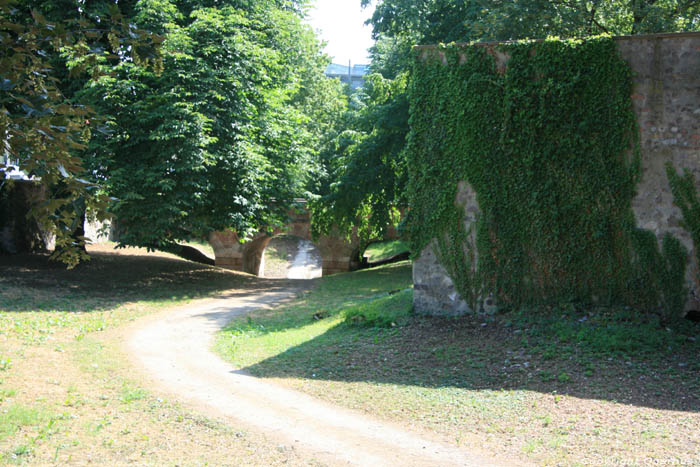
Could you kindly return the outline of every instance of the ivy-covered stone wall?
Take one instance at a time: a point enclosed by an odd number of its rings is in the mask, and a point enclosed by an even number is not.
[[[641,309],[664,309],[668,314],[698,307],[699,284],[695,247],[668,185],[667,163],[677,170],[688,169],[700,180],[700,34],[690,33],[567,41],[418,47],[412,86],[412,131],[409,143],[411,208],[406,224],[414,251],[420,251],[414,262],[414,304],[417,312],[454,314],[490,310],[498,306],[538,305],[570,302],[628,306]]]

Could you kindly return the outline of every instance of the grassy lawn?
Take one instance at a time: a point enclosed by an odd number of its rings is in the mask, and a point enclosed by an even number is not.
[[[409,251],[407,245],[400,240],[392,240],[390,241],[376,242],[369,245],[364,252],[364,256],[367,257],[370,263],[376,262],[387,259],[402,253]]]
[[[248,432],[199,415],[149,392],[142,387],[119,349],[117,327],[140,316],[193,299],[255,284],[255,278],[183,261],[162,253],[147,254],[144,250],[131,249],[114,252],[111,245],[91,246],[93,260],[71,271],[49,262],[45,256],[0,257],[0,464],[88,464],[121,465],[127,463],[146,465],[252,465],[300,464],[304,462],[293,450],[282,450],[259,434]]]
[[[491,318],[428,318],[411,315],[411,266],[407,262],[314,280],[315,286],[296,301],[275,310],[261,310],[232,323],[217,339],[217,350],[247,371],[335,403],[436,433],[454,444],[481,445],[483,449],[543,464],[612,463],[700,462],[700,348],[697,324],[687,323],[663,329],[657,322],[621,312],[568,310],[564,313],[504,313]],[[266,284],[256,278],[136,250],[112,251],[110,245],[93,247],[93,260],[69,272],[42,256],[0,257],[0,464],[102,463],[175,464],[187,459],[189,463],[274,465],[309,463],[291,450],[282,450],[259,435],[199,416],[142,388],[117,346],[118,327],[150,312],[234,288],[258,288]]]
[[[323,278],[301,300],[275,310],[262,310],[233,322],[217,339],[217,350],[236,365],[257,376],[264,377],[328,401],[412,426],[433,431],[455,444],[480,444],[484,449],[546,465],[606,464],[623,463],[634,465],[657,461],[700,463],[700,349],[697,324],[685,323],[666,329],[653,320],[622,312],[569,310],[564,312],[503,313],[491,318],[430,318],[410,315],[410,265],[401,263],[388,267]]]

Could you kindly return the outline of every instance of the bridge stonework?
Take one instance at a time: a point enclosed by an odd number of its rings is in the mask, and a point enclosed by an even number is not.
[[[324,235],[314,240],[311,235],[310,214],[306,210],[292,209],[289,213],[290,221],[287,225],[277,228],[270,232],[266,231],[260,231],[251,238],[241,241],[240,237],[233,231],[224,231],[210,233],[209,242],[214,249],[216,265],[225,268],[244,272],[259,275],[263,252],[272,238],[277,235],[284,233],[312,241],[320,251],[322,260],[322,275],[327,275],[355,270],[360,266],[360,248],[359,238],[353,237],[350,241],[340,235]]]
[[[653,231],[660,240],[667,231],[680,240],[690,253],[685,283],[691,292],[685,309],[700,309],[700,285],[695,250],[690,234],[682,226],[682,214],[674,204],[665,169],[666,162],[671,162],[678,171],[689,169],[700,181],[700,33],[679,33],[616,37],[620,56],[629,63],[632,72],[634,88],[632,99],[639,127],[642,157],[642,178],[637,187],[637,193],[632,206],[639,227]],[[460,314],[473,312],[457,292],[453,282],[435,254],[434,241],[421,252],[413,266],[414,294],[414,307],[417,312],[428,314]],[[465,224],[467,228],[474,222],[479,212],[476,194],[468,183],[463,181],[459,185],[459,191],[454,203],[465,206]]]

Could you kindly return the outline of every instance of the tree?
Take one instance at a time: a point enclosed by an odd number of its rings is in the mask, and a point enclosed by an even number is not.
[[[90,86],[79,96],[108,118],[101,132],[94,137],[85,158],[89,162],[91,175],[114,200],[110,209],[119,221],[122,244],[168,249],[177,241],[232,227],[241,237],[264,226],[283,222],[292,199],[304,194],[314,162],[316,148],[325,124],[310,121],[310,116],[321,116],[323,112],[307,112],[315,100],[315,90],[323,86],[322,71],[326,63],[310,27],[302,25],[299,10],[302,2],[178,2],[167,0],[143,0],[137,6],[135,19],[140,26],[165,34],[163,71],[159,75],[135,62],[125,62]]]
[[[355,96],[354,103],[345,116],[345,129],[330,142],[325,153],[330,180],[324,191],[324,195],[312,205],[314,229],[317,233],[325,233],[337,227],[348,235],[355,230],[365,242],[382,235],[388,225],[395,223],[396,212],[406,203],[402,196],[407,174],[403,154],[407,128],[408,103],[406,97],[407,74],[403,73],[394,79],[387,79],[377,72],[366,77],[362,91]]]
[[[695,0],[497,0],[486,2],[475,0],[382,0],[377,6],[371,21],[375,36],[386,35],[392,37],[408,36],[416,39],[418,43],[428,43],[481,40],[514,40],[528,38],[543,38],[549,35],[572,37],[608,33],[617,35],[698,30],[700,26],[700,4]],[[364,6],[370,1],[362,0]]]
[[[75,19],[54,22],[49,20],[38,10],[11,0],[2,0],[0,6],[0,140],[4,157],[0,161],[0,181],[6,178],[6,173],[14,167],[38,179],[46,188],[49,198],[30,213],[46,229],[56,235],[57,250],[54,256],[70,265],[76,264],[82,257],[79,247],[82,240],[73,238],[77,216],[76,205],[99,205],[100,201],[95,185],[81,178],[83,167],[79,154],[90,136],[90,120],[94,115],[89,107],[76,104],[66,97],[61,89],[60,76],[65,74],[54,65],[59,57],[63,57],[63,63],[73,72],[87,72],[97,76],[96,63],[129,59],[152,64],[157,62],[158,37],[133,27],[112,3],[109,14],[96,23],[78,13]],[[111,51],[100,46],[100,42],[111,44]],[[112,2],[102,2],[105,8]]]

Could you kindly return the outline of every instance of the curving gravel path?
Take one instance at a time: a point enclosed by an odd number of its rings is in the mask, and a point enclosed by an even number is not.
[[[272,282],[263,289],[232,291],[218,298],[198,301],[185,308],[175,309],[137,324],[126,337],[126,348],[131,358],[160,392],[167,392],[203,412],[219,417],[227,417],[264,433],[276,442],[285,444],[308,454],[317,460],[330,465],[404,466],[493,465],[490,461],[462,449],[440,443],[424,433],[412,432],[400,427],[375,420],[365,415],[324,403],[303,394],[272,384],[239,371],[210,351],[213,335],[234,317],[260,307],[268,306],[293,298],[300,289],[291,282]]]

